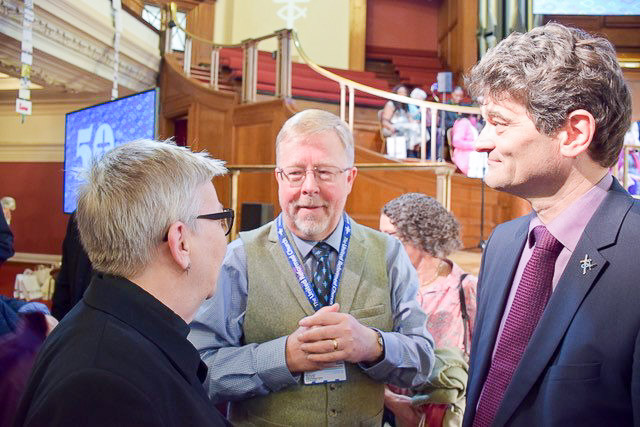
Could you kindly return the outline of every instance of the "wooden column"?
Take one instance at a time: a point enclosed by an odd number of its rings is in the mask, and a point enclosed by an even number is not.
[[[366,0],[350,0],[349,17],[349,68],[353,70],[364,71],[365,67],[365,55],[366,33]]]
[[[202,38],[209,40],[213,40],[215,9],[215,4],[211,3],[204,3],[196,6],[187,12],[187,23],[186,27],[188,32]],[[196,66],[200,64],[209,64],[211,59],[211,53],[212,49],[209,44],[193,39],[191,59],[191,65]]]

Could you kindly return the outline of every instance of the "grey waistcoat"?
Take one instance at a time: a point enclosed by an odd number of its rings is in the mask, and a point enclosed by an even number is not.
[[[317,385],[296,385],[267,395],[231,403],[229,417],[234,425],[347,425],[380,426],[383,404],[384,385],[369,378],[357,365],[347,363],[347,382]],[[299,320],[314,313],[287,260],[277,239],[275,223],[273,222],[252,231],[240,233],[246,251],[248,271],[248,299],[244,322],[245,344],[266,342],[289,334],[297,329]],[[348,312],[364,325],[391,332],[393,326],[389,285],[385,255],[385,237],[379,233],[352,221],[352,233],[345,267],[336,297],[342,312]]]

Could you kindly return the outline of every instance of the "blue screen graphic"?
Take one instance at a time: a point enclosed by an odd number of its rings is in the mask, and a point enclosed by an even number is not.
[[[534,0],[533,5],[533,14],[539,14],[576,15],[640,15],[640,0]]]
[[[154,139],[156,133],[157,89],[147,91],[66,114],[64,154],[64,194],[63,204],[65,213],[71,213],[75,211],[77,202],[76,193],[81,179],[80,172],[87,169],[94,158],[99,158],[107,152],[115,147],[134,140],[143,138]]]

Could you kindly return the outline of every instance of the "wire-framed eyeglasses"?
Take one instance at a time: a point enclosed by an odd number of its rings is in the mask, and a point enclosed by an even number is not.
[[[307,169],[299,167],[276,168],[276,172],[282,177],[286,178],[286,179],[292,187],[298,187],[302,185],[306,178],[308,173],[312,172],[316,180],[323,183],[330,183],[334,182],[339,174],[351,170],[353,167],[341,168],[333,166],[317,166],[312,169]]]
[[[234,220],[235,215],[233,209],[226,208],[221,212],[213,213],[209,214],[197,215],[196,219],[220,220],[222,228],[225,232],[225,236],[229,234],[232,228]],[[168,241],[168,230],[164,236],[163,241]]]

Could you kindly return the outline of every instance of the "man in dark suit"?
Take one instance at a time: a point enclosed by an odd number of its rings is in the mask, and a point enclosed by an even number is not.
[[[630,95],[611,44],[605,39],[557,24],[548,24],[524,34],[513,33],[485,55],[467,77],[467,84],[474,96],[483,96],[482,111],[487,123],[479,137],[476,150],[489,153],[486,183],[491,187],[523,197],[531,203],[533,210],[529,215],[498,226],[488,242],[482,262],[478,286],[478,308],[472,348],[464,426],[567,426],[640,425],[640,266],[636,254],[640,237],[640,206],[608,172],[616,162],[630,118]]]
[[[13,243],[13,235],[9,227],[5,218],[4,214],[0,212],[0,265],[14,254]]]
[[[226,233],[231,229],[232,211],[223,210],[211,181],[213,177],[227,172],[220,161],[169,143],[141,140],[116,147],[91,167],[86,184],[79,192],[76,217],[82,243],[97,273],[83,297],[47,339],[39,354],[15,419],[17,426],[206,426],[227,424],[209,401],[202,384],[208,370],[187,338],[188,325],[200,304],[214,293],[219,269],[226,250]]]

